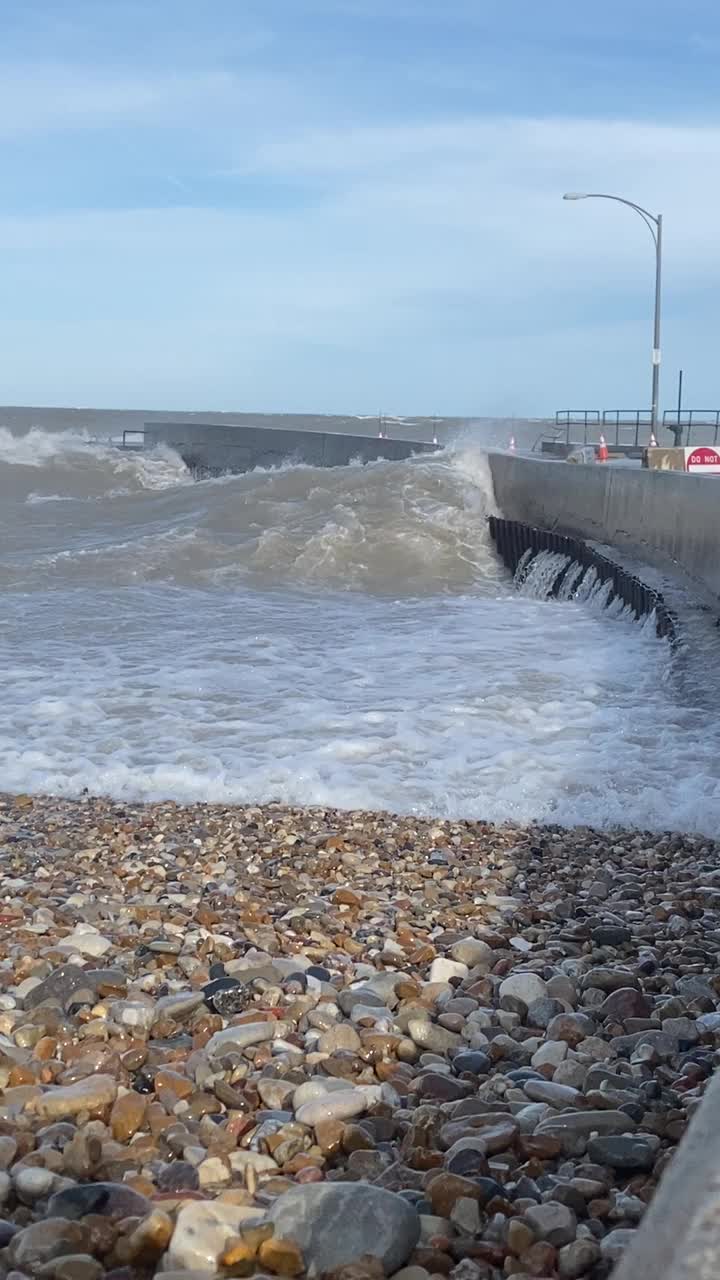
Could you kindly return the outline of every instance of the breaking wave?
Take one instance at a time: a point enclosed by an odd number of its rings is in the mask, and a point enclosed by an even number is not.
[[[492,488],[485,454],[471,448],[394,463],[383,462],[330,469],[293,465],[195,482],[175,452],[131,453],[70,433],[53,434],[37,430],[20,439],[0,431],[0,490],[25,507],[20,521],[4,503],[7,525],[0,554],[0,580],[10,585],[106,585],[165,581],[176,585],[231,586],[245,580],[329,586],[398,595],[465,590],[482,581],[494,582],[503,575],[486,534],[485,517],[492,508]]]
[[[609,617],[598,600],[547,601],[548,562],[538,557],[519,594],[491,547],[485,517],[495,509],[486,455],[470,441],[407,461],[327,469],[289,466],[195,483],[175,452],[124,452],[79,430],[52,432],[37,427],[21,436],[0,429],[0,667],[3,673],[3,713],[0,717],[0,789],[78,795],[83,789],[131,798],[257,802],[272,800],[469,817],[716,830],[720,820],[720,739],[715,712],[680,686],[669,646],[621,615]]]
[[[146,453],[120,448],[109,441],[97,440],[88,431],[51,432],[37,426],[21,436],[0,426],[0,499],[33,501],[73,499],[96,499],[137,492],[158,490],[190,482],[192,478],[179,455],[168,448]]]

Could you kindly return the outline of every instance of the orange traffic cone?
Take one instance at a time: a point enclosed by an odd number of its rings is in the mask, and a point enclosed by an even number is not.
[[[656,438],[653,431],[651,433],[649,443],[649,447],[653,448],[657,448],[658,446]]]
[[[609,454],[607,444],[604,435],[601,435],[596,457],[598,462],[607,462],[609,458]]]
[[[509,444],[509,451],[514,452],[516,451],[516,444],[514,436],[511,436]]]

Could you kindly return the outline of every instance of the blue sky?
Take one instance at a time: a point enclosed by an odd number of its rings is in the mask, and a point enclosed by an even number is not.
[[[0,0],[0,403],[478,415],[543,414],[562,406],[640,406],[649,403],[653,251],[648,231],[631,211],[605,202],[562,203],[565,189],[616,192],[664,214],[666,236],[662,404],[673,404],[678,367],[685,368],[687,406],[720,407],[718,348],[720,253],[716,211],[720,200],[720,11],[715,0],[607,0],[601,5],[561,0],[224,0]]]

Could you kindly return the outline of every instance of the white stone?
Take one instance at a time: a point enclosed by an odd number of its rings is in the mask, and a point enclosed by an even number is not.
[[[142,1001],[123,1000],[113,1003],[110,1008],[111,1019],[125,1026],[147,1030],[151,1028],[156,1016],[155,1004],[148,1004]]]
[[[419,1242],[421,1246],[428,1246],[434,1237],[451,1235],[451,1225],[449,1219],[437,1215],[429,1214],[420,1214],[420,1238]]]
[[[528,971],[520,971],[511,974],[500,983],[499,994],[501,999],[505,996],[511,996],[521,1000],[528,1006],[536,1000],[544,998],[546,994],[546,984],[540,976]]]
[[[531,1066],[538,1067],[549,1063],[555,1067],[566,1059],[568,1052],[568,1046],[566,1042],[562,1041],[546,1041],[536,1050],[531,1059]]]
[[[17,998],[23,1000],[33,989],[41,984],[42,980],[36,977],[30,977],[19,983],[15,990],[15,994]]]
[[[113,947],[111,941],[96,931],[91,929],[87,926],[78,925],[73,933],[59,942],[58,949],[63,951],[70,950],[95,958],[101,957]]]
[[[16,1192],[20,1199],[27,1203],[31,1203],[37,1200],[48,1196],[54,1188],[56,1176],[52,1171],[41,1167],[25,1167],[13,1172],[13,1179]]]
[[[525,1211],[524,1218],[535,1232],[539,1239],[544,1240],[557,1247],[571,1243],[576,1237],[577,1220],[573,1211],[559,1202],[549,1201],[542,1204],[535,1205]]]
[[[333,1119],[344,1120],[360,1114],[368,1108],[368,1100],[361,1090],[351,1089],[332,1093],[305,1103],[296,1111],[296,1119],[301,1123],[312,1127],[321,1121]]]
[[[552,1114],[552,1110],[547,1104],[541,1103],[532,1103],[523,1107],[514,1114],[513,1118],[518,1124],[522,1133],[529,1134],[534,1133],[535,1129],[540,1122],[547,1117]]]
[[[247,1168],[251,1168],[257,1173],[276,1172],[278,1168],[277,1163],[271,1156],[256,1152],[244,1150],[237,1150],[229,1153],[229,1160],[232,1170],[242,1174]]]
[[[510,945],[513,949],[526,954],[532,950],[534,944],[526,939],[519,936],[515,936],[510,939]]]
[[[323,1078],[317,1077],[303,1083],[296,1088],[293,1094],[292,1101],[293,1108],[296,1112],[306,1103],[330,1093],[347,1091],[350,1086],[347,1081],[331,1077]]]
[[[603,1259],[613,1263],[618,1261],[632,1243],[637,1233],[637,1228],[616,1228],[608,1233],[600,1242],[600,1247]]]
[[[272,1039],[278,1024],[268,1021],[264,1022],[249,1023],[230,1027],[225,1030],[217,1032],[210,1038],[206,1047],[206,1052],[209,1058],[221,1056],[234,1050],[239,1051],[247,1047]]]
[[[232,1172],[228,1165],[221,1157],[213,1156],[203,1160],[197,1167],[200,1188],[215,1187],[230,1183],[232,1176]]]
[[[262,1211],[218,1202],[204,1202],[196,1201],[183,1206],[178,1214],[175,1229],[168,1250],[163,1259],[163,1271],[190,1269],[215,1273],[218,1259],[229,1239],[239,1234],[242,1224],[258,1220],[264,1216]]]
[[[580,1107],[584,1100],[583,1095],[573,1087],[552,1081],[528,1080],[524,1086],[524,1091],[528,1098],[535,1102],[546,1103],[559,1110],[571,1107]]]
[[[431,964],[429,979],[429,983],[444,983],[455,977],[463,979],[467,977],[469,972],[467,964],[444,957],[437,957]]]
[[[461,1197],[455,1203],[451,1212],[450,1219],[454,1227],[463,1234],[474,1236],[480,1232],[481,1224],[479,1205],[473,1198]]]
[[[452,945],[450,949],[450,954],[453,959],[467,965],[470,969],[481,968],[486,971],[490,969],[494,962],[494,954],[492,948],[485,942],[468,935]]]

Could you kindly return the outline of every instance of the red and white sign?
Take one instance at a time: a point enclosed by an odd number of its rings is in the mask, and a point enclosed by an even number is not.
[[[713,447],[705,446],[685,449],[687,471],[707,475],[720,475],[720,452]]]

